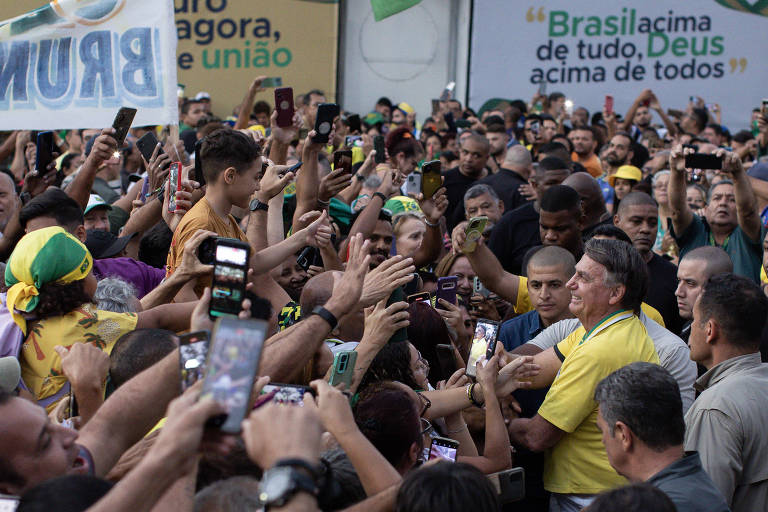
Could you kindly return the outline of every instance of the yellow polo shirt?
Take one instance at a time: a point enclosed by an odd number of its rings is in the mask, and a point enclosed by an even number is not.
[[[519,276],[519,284],[516,302],[513,306],[515,313],[519,315],[526,313],[534,309],[530,301],[527,285],[528,279],[522,276]],[[665,327],[664,321],[658,310],[643,302],[641,306],[642,311],[651,319],[663,327]]]
[[[611,373],[633,362],[641,361],[659,364],[659,359],[651,339],[637,316],[629,314],[628,318],[619,320],[602,330],[598,329],[582,343],[586,329],[580,327],[557,345],[554,350],[564,357],[563,364],[538,412],[546,420],[565,432],[565,436],[552,448],[546,451],[544,474],[544,488],[551,492],[570,494],[594,494],[628,483],[610,466],[597,424],[598,404],[594,400],[594,392],[597,384]]]

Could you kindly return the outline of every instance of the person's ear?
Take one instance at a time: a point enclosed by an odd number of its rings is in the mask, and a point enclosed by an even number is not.
[[[705,328],[706,334],[706,343],[710,345],[716,343],[719,338],[719,334],[720,328],[718,323],[713,317],[707,320]]]
[[[503,200],[500,199],[498,202],[498,207],[501,212],[504,212],[505,210],[505,208]]]
[[[620,443],[624,452],[628,452],[632,450],[633,446],[633,434],[629,427],[624,423],[620,421],[617,421],[614,427],[613,437]]]
[[[622,300],[626,293],[626,285],[620,284],[611,288],[609,299],[609,304],[612,305],[619,304]]]
[[[229,185],[233,184],[235,179],[235,176],[237,172],[234,167],[227,167],[223,172],[223,178],[225,183]]]
[[[416,465],[417,462],[421,453],[421,447],[418,442],[414,442],[411,446],[408,453],[409,467],[410,468]]]
[[[75,233],[74,233],[78,240],[79,240],[83,243],[85,243],[87,237],[87,233],[84,225],[82,224],[76,228]]]

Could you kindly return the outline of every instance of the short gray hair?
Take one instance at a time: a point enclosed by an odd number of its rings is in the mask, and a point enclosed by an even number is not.
[[[661,170],[654,174],[652,178],[652,185],[655,185],[660,177],[664,176],[668,176],[672,173],[668,170]]]
[[[499,201],[500,199],[498,195],[493,188],[488,185],[484,184],[476,184],[468,189],[465,194],[463,200],[465,205],[468,200],[476,198],[486,194],[490,196],[494,201]]]
[[[711,203],[711,198],[716,188],[723,185],[729,185],[734,186],[734,185],[733,181],[726,179],[724,179],[720,181],[711,186],[708,191],[706,198],[707,204]]]
[[[113,276],[100,280],[97,285],[96,291],[94,295],[94,300],[97,304],[98,309],[118,313],[136,312],[137,293],[135,287],[130,283],[118,277]]]
[[[605,284],[610,287],[622,285],[626,288],[621,301],[622,307],[639,313],[641,304],[646,295],[648,287],[648,274],[647,265],[633,245],[619,240],[598,239],[592,238],[587,243],[583,254],[606,268],[606,279]]]

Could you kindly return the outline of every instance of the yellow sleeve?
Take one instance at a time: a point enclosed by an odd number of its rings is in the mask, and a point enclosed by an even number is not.
[[[665,327],[664,321],[660,313],[656,309],[649,305],[643,302],[641,305],[641,310],[651,319],[663,327]]]
[[[590,351],[582,349],[573,353],[565,360],[544,401],[538,412],[543,418],[558,428],[569,433],[574,432],[578,427],[595,409],[595,404],[593,392],[597,384],[605,375],[594,358],[590,357]]]
[[[557,355],[563,360],[577,347],[579,342],[585,334],[585,329],[580,325],[576,330],[554,347]]]
[[[518,315],[526,313],[533,310],[530,300],[527,287],[528,278],[519,275],[519,284],[518,289],[517,300],[514,309]]]

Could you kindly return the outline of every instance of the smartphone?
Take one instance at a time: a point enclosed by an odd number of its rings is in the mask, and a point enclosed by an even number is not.
[[[614,99],[612,95],[605,95],[604,109],[607,114],[611,114],[613,113],[614,103]]]
[[[510,503],[522,500],[525,496],[525,472],[523,467],[516,467],[500,472],[491,474],[487,476],[496,490],[502,504]]]
[[[169,188],[170,186],[169,196],[168,211],[172,213],[176,211],[176,196],[175,192],[181,191],[181,174],[182,166],[181,162],[174,162],[170,164],[169,177]]]
[[[482,283],[478,277],[474,277],[473,282],[473,292],[485,298],[489,297],[491,293]]]
[[[431,441],[429,460],[438,459],[448,460],[452,462],[456,461],[458,446],[459,448],[459,442],[452,439],[440,437],[433,437]]]
[[[413,172],[406,177],[405,191],[407,195],[415,197],[421,193],[422,177],[421,173]]]
[[[228,238],[217,238],[214,261],[214,271],[209,312],[211,318],[222,316],[237,316],[241,309],[241,304],[245,294],[247,272],[249,267],[250,245],[239,240]]]
[[[452,98],[454,89],[455,89],[455,85],[456,85],[454,81],[450,81],[445,87],[439,98],[442,101],[446,101]]]
[[[542,96],[546,95],[547,87],[547,81],[543,79],[539,82],[538,91],[538,95]]]
[[[54,150],[54,135],[52,131],[42,131],[37,133],[36,142],[36,156],[35,169],[40,177],[41,177],[47,173],[47,168],[54,160],[53,154]]]
[[[158,143],[158,139],[153,132],[149,131],[137,140],[136,144],[141,154],[147,162],[149,162],[156,147]],[[158,156],[162,155],[164,152],[162,148],[158,151]]]
[[[471,128],[472,124],[469,120],[461,119],[455,121],[455,124],[457,128],[468,129],[466,128]]]
[[[409,295],[408,295],[406,300],[410,304],[417,302],[426,302],[428,305],[431,297],[429,292],[421,292]]]
[[[117,142],[117,147],[119,148],[123,145],[134,118],[137,111],[135,108],[123,107],[117,112],[112,126],[115,130],[113,137]]]
[[[648,107],[650,104],[650,100],[648,99],[641,101],[641,106]]]
[[[444,309],[442,305],[439,303],[439,299],[443,299],[453,304],[456,304],[456,290],[458,282],[458,276],[448,276],[439,278],[437,279],[437,289],[435,295],[435,308]]]
[[[205,376],[200,398],[212,397],[216,401],[226,405],[227,413],[210,419],[206,425],[219,428],[222,432],[235,434],[240,432],[240,425],[249,409],[250,397],[269,323],[263,320],[247,319],[240,319],[236,317],[221,317],[215,321],[212,337],[212,344],[206,361]]]
[[[323,103],[318,106],[316,119],[314,128],[316,132],[313,142],[318,143],[327,143],[333,126],[334,121],[339,115],[340,109],[338,105],[333,103]]]
[[[20,498],[15,496],[5,495],[0,495],[0,512],[15,512],[19,505]]]
[[[283,177],[289,172],[295,173],[302,167],[303,163],[304,162],[300,161],[288,168],[283,171],[278,172],[279,177]]]
[[[282,87],[283,83],[281,77],[267,77],[262,81],[261,86],[263,88],[269,88]]]
[[[310,387],[291,384],[275,383],[269,383],[261,390],[260,397],[272,394],[270,400],[279,404],[304,406],[304,394],[308,392],[315,396],[314,390]]]
[[[530,124],[529,128],[530,130],[534,135],[538,136],[540,132],[540,125],[539,121],[534,121]]]
[[[194,175],[195,179],[201,187],[205,185],[206,181],[202,166],[202,161],[200,156],[203,139],[201,139],[195,142],[194,151]]]
[[[694,153],[685,155],[685,167],[689,169],[711,169],[718,170],[722,169],[722,158],[712,154],[698,153]]]
[[[465,228],[466,241],[464,245],[463,252],[467,253],[471,253],[476,250],[478,241],[482,236],[488,223],[488,217],[484,216],[478,216],[470,219]]]
[[[373,142],[374,148],[373,148],[376,152],[374,160],[376,164],[384,163],[386,160],[385,141],[383,136],[379,135],[374,136]]]
[[[456,360],[455,351],[452,345],[446,344],[436,344],[436,353],[439,365],[441,369],[443,377],[447,379],[449,377],[458,370],[459,366]]]
[[[359,133],[362,131],[361,122],[361,117],[357,114],[349,114],[346,119],[348,128],[349,128],[349,132],[354,133]]]
[[[487,362],[495,353],[499,327],[499,322],[480,318],[477,321],[466,369],[466,375],[472,377],[476,377],[476,365],[479,361],[484,366]]]
[[[352,381],[357,355],[357,351],[341,351],[336,354],[333,362],[329,382],[331,386],[336,386],[342,383],[346,385],[346,389],[350,388]]]
[[[362,147],[363,143],[362,137],[357,135],[349,135],[345,137],[345,147]]]
[[[144,203],[149,192],[149,176],[147,176],[144,180],[140,194],[139,200]]]
[[[293,90],[290,86],[283,88],[278,88],[274,90],[275,102],[275,107],[277,111],[277,126],[285,128],[292,125],[294,113],[294,101]]]
[[[418,293],[421,289],[423,283],[418,272],[411,273],[412,279],[403,286],[403,293],[407,296],[412,295]]]
[[[422,177],[421,180],[421,192],[425,200],[432,198],[438,189],[442,187],[441,168],[441,164],[440,160],[432,160],[423,164],[421,170]]]
[[[764,99],[762,100],[761,109],[761,114],[764,118],[768,119],[768,99]]]
[[[340,169],[344,169],[346,174],[351,174],[352,170],[352,151],[348,149],[341,149],[333,152],[333,167],[334,171]]]
[[[439,112],[440,110],[440,100],[438,99],[434,99],[434,97],[431,101],[432,113],[433,115]]]
[[[307,246],[301,251],[297,257],[296,262],[304,271],[308,270],[310,266],[323,266],[322,257],[318,248],[311,246]]]
[[[179,336],[180,373],[181,389],[182,393],[188,388],[203,377],[210,343],[210,336],[208,331],[197,331]]]

